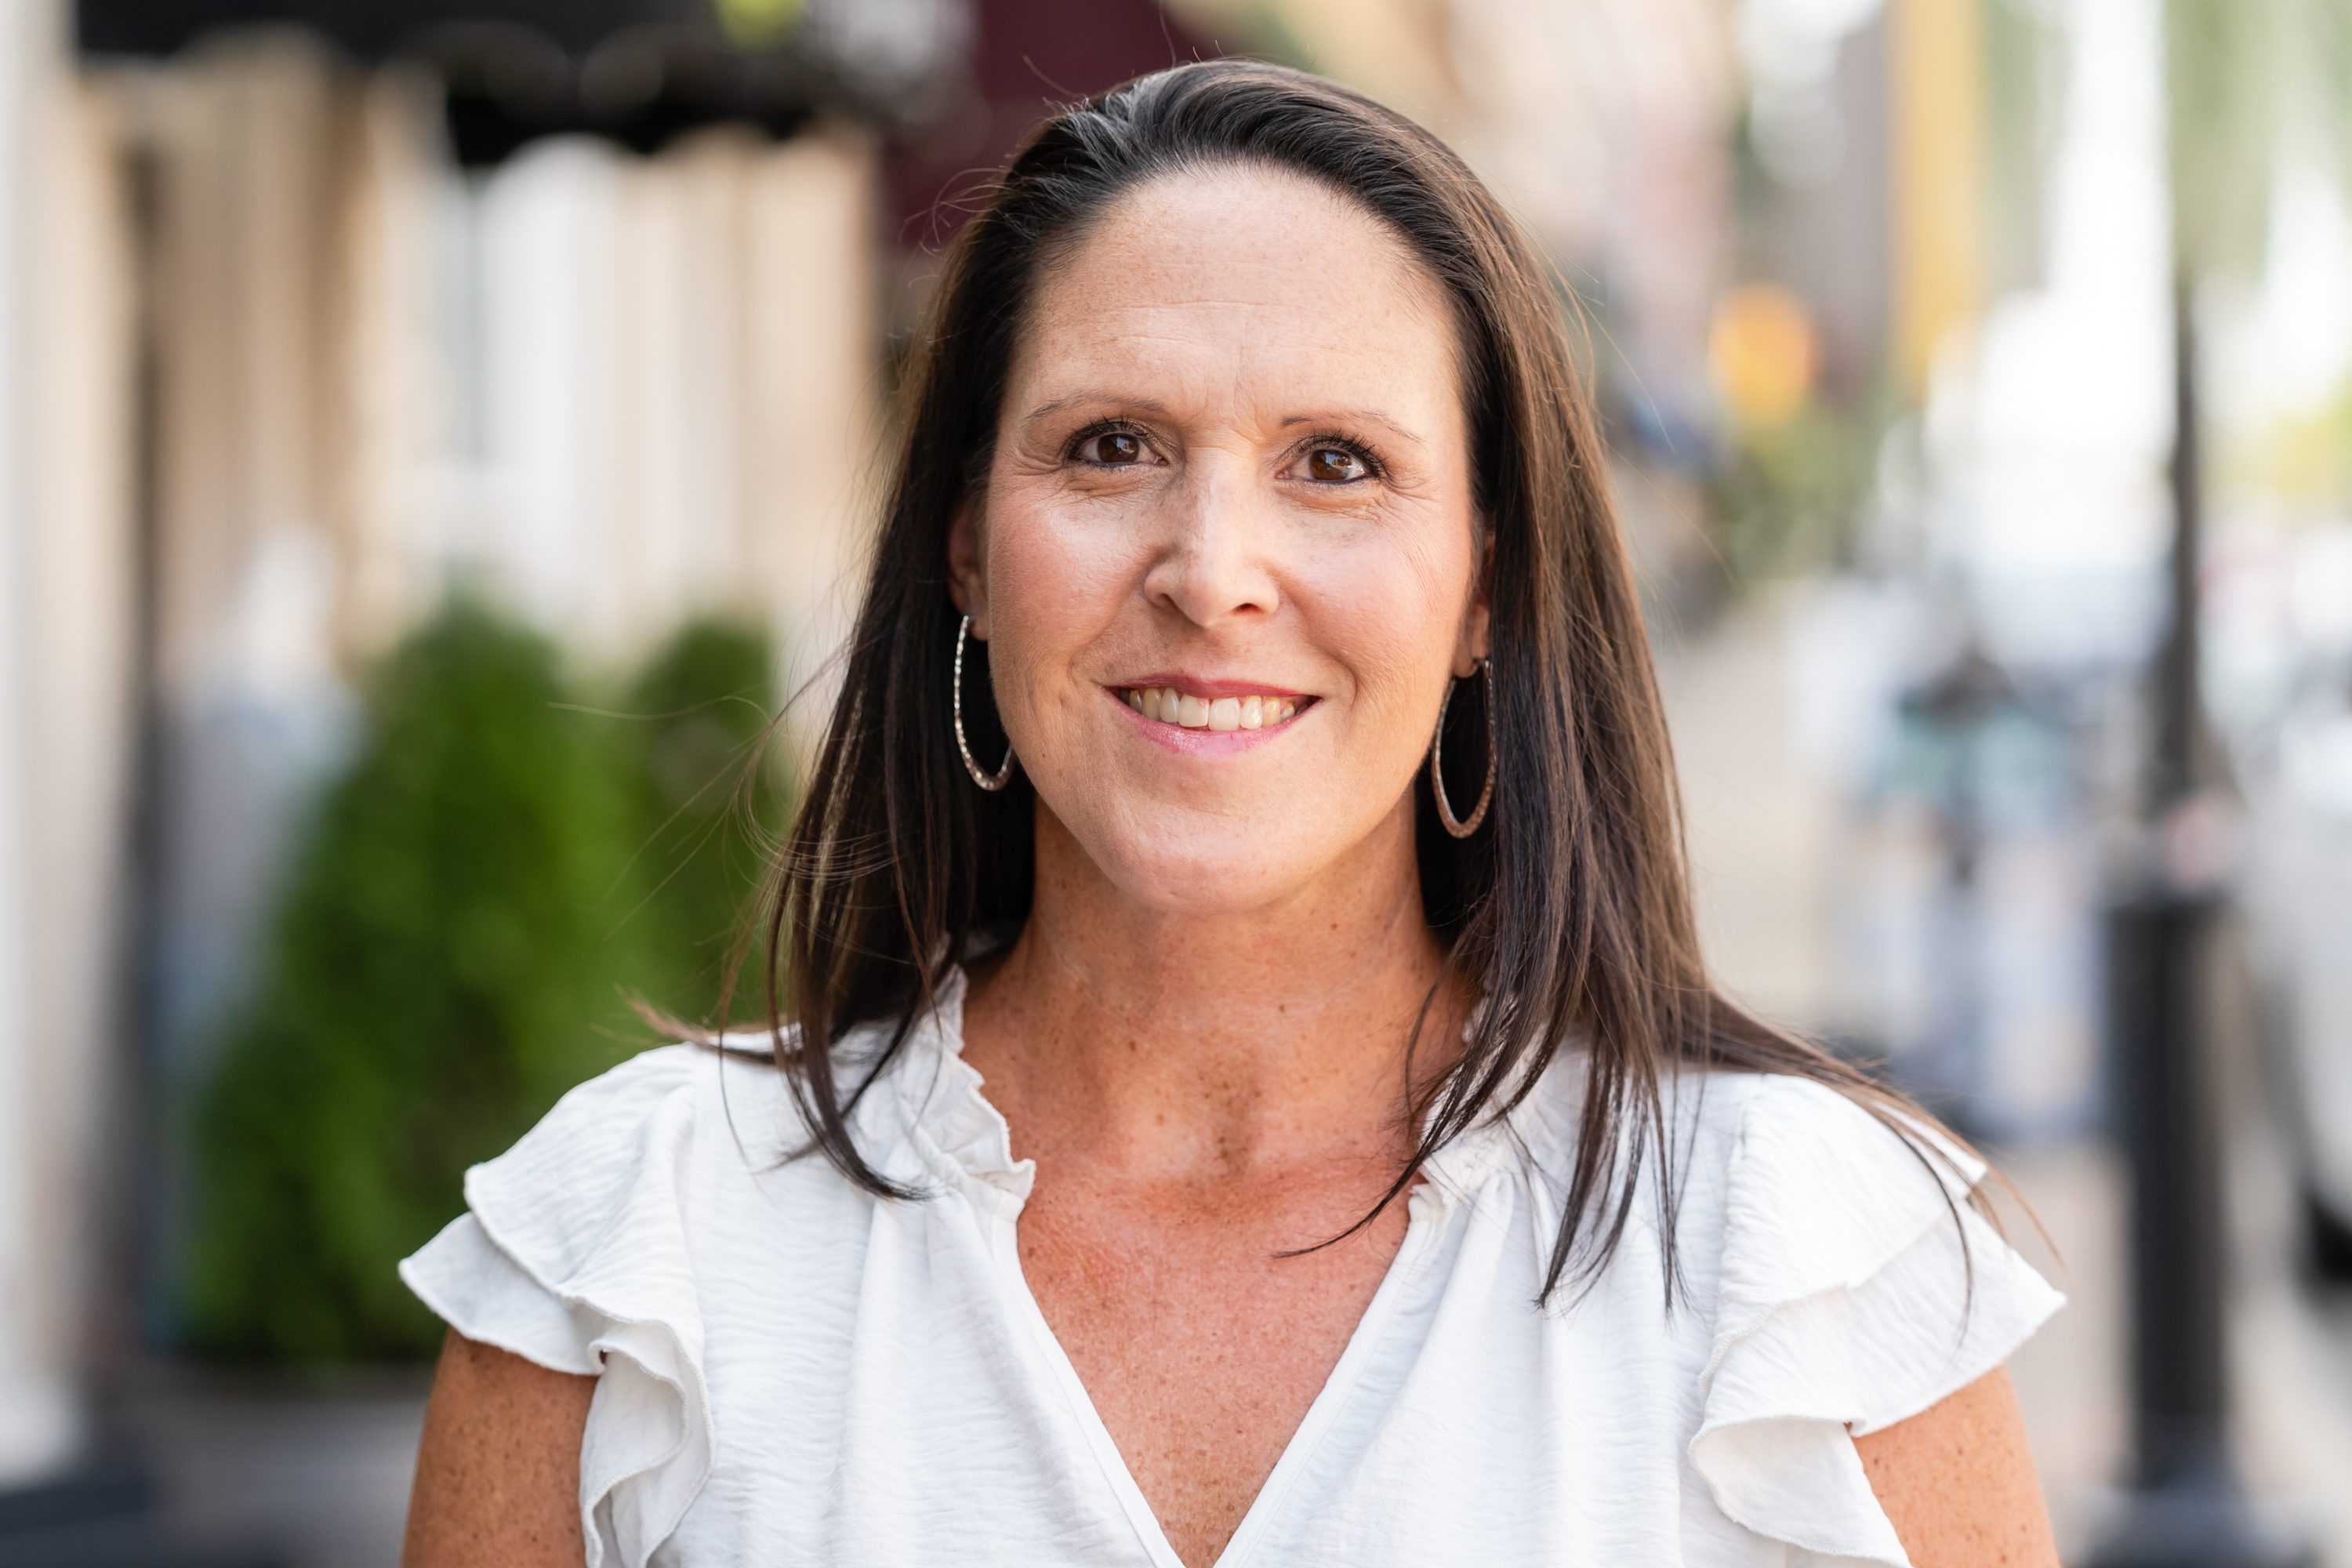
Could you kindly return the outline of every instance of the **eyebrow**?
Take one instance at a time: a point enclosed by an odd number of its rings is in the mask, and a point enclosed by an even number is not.
[[[1170,412],[1166,406],[1154,401],[1111,393],[1088,390],[1076,393],[1046,402],[1032,409],[1025,417],[1024,422],[1033,422],[1076,405],[1098,403],[1115,404],[1164,418]]]
[[[1387,416],[1369,409],[1335,409],[1324,414],[1292,416],[1282,421],[1281,427],[1286,429],[1303,425],[1339,422],[1359,422],[1380,426],[1401,441],[1418,447],[1426,445],[1422,437]]]
[[[1399,440],[1419,447],[1427,445],[1423,437],[1389,417],[1373,410],[1341,408],[1316,414],[1292,415],[1280,421],[1278,427],[1286,431],[1301,426],[1339,422],[1358,422],[1377,426]],[[1034,422],[1078,405],[1108,403],[1160,417],[1168,417],[1169,408],[1156,401],[1099,391],[1080,391],[1034,406],[1026,416],[1024,423]]]

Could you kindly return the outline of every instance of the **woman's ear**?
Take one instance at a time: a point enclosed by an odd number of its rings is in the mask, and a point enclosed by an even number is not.
[[[1465,678],[1476,672],[1476,661],[1491,656],[1491,590],[1494,551],[1491,530],[1481,527],[1479,561],[1469,603],[1464,617],[1454,661],[1454,674]]]
[[[948,543],[949,586],[951,598],[958,610],[971,618],[973,635],[984,642],[988,635],[986,584],[978,521],[969,500],[959,505],[950,521]]]

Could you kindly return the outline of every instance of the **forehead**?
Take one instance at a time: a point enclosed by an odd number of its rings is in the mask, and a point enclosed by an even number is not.
[[[1459,419],[1455,335],[1444,288],[1394,232],[1355,200],[1296,173],[1247,167],[1226,167],[1158,176],[1122,194],[1038,282],[1010,374],[1016,397],[1053,396],[1074,386],[1166,400],[1363,398],[1375,390],[1392,411],[1430,424]]]

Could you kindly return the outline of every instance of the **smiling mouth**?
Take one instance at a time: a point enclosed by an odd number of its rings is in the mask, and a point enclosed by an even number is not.
[[[1118,689],[1120,700],[1146,719],[1174,727],[1217,731],[1245,731],[1273,727],[1295,716],[1302,706],[1311,704],[1316,699],[1260,694],[1207,699],[1181,693],[1171,688],[1144,687]]]

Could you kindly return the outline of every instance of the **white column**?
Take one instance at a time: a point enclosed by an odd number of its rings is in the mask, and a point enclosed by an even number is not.
[[[51,1080],[35,1056],[58,1043],[37,1039],[31,1003],[33,893],[28,876],[31,670],[29,537],[34,514],[28,426],[37,406],[29,352],[34,300],[27,258],[34,231],[31,195],[39,117],[62,72],[62,8],[52,0],[15,0],[0,8],[0,1487],[40,1473],[67,1460],[79,1435],[69,1352],[56,1311],[58,1278],[72,1268],[50,1240],[78,1228],[57,1226],[48,1209],[70,1197],[53,1189],[43,1090]]]

